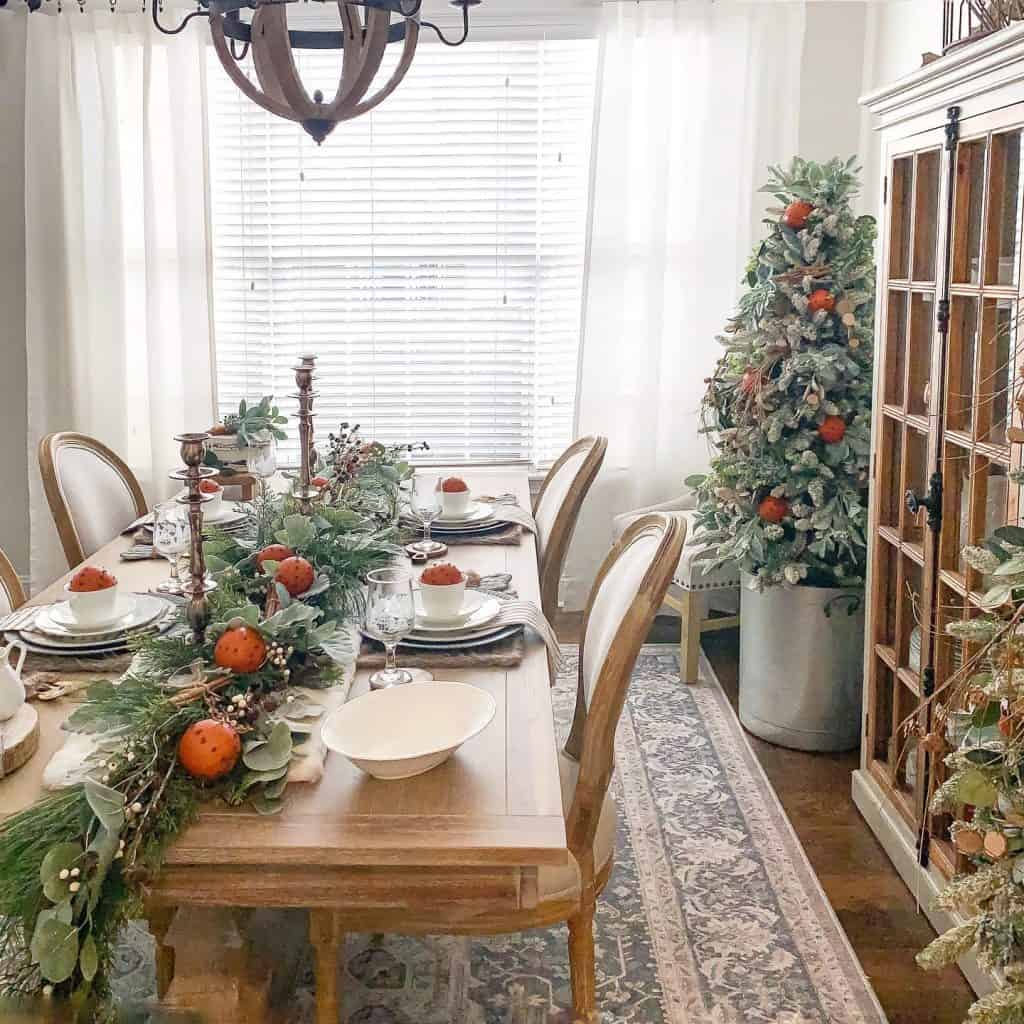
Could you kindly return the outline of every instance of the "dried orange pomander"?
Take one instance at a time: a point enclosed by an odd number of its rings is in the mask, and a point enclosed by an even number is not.
[[[117,580],[110,572],[95,566],[86,566],[76,572],[68,585],[68,589],[73,592],[93,592],[111,588],[117,584]]]
[[[294,551],[286,545],[280,544],[271,544],[260,551],[256,557],[256,566],[262,569],[263,563],[266,561],[284,562],[285,560],[294,556]]]
[[[830,313],[835,308],[835,297],[825,289],[817,289],[808,297],[808,309],[813,313],[823,310]]]
[[[448,563],[442,563],[428,568],[421,574],[421,582],[431,586],[440,586],[455,585],[463,581],[464,575],[455,565]]]
[[[325,476],[316,476],[311,481],[311,485],[320,489],[323,489],[330,486],[330,481]]]
[[[211,479],[203,479],[199,484],[199,489],[202,493],[213,494],[220,492],[223,488]]]
[[[818,429],[818,435],[826,444],[834,444],[840,442],[846,434],[846,422],[839,416],[831,415],[826,417]]]
[[[181,737],[178,748],[178,760],[186,771],[195,778],[207,781],[213,781],[226,775],[237,765],[241,752],[241,741],[237,732],[231,725],[212,719],[208,719],[192,724]]]
[[[214,652],[214,661],[219,667],[240,674],[250,673],[258,670],[266,658],[267,648],[266,642],[258,631],[248,626],[236,626],[226,630],[218,640]]]
[[[787,226],[794,230],[799,230],[804,227],[813,207],[810,203],[798,200],[791,203],[787,206],[784,215],[784,221]]]
[[[311,563],[306,559],[299,556],[293,556],[281,561],[274,579],[281,583],[292,597],[298,596],[306,592],[313,585],[315,578],[315,571]]]
[[[442,483],[442,491],[446,493],[461,493],[470,489],[463,479],[456,477],[448,477]]]
[[[772,496],[768,496],[761,501],[758,506],[758,514],[761,519],[770,523],[779,523],[789,514],[789,502],[785,499]]]

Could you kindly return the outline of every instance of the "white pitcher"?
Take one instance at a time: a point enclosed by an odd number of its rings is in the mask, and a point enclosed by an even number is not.
[[[25,689],[21,679],[21,673],[27,652],[26,648],[19,643],[13,642],[0,649],[0,722],[11,719],[19,710],[25,701]],[[10,662],[11,653],[16,647],[20,652],[16,666],[12,666]]]

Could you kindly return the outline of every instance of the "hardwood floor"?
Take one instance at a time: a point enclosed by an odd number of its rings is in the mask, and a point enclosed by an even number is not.
[[[810,861],[877,994],[891,1024],[961,1024],[974,997],[962,974],[953,967],[937,974],[923,972],[914,961],[915,954],[934,936],[932,928],[853,804],[850,793],[851,775],[860,762],[856,752],[839,755],[809,754],[778,748],[748,735],[749,741],[791,820]],[[735,710],[738,691],[738,630],[706,635],[702,646]],[[658,618],[649,640],[653,642],[678,642],[678,619]],[[558,620],[559,635],[567,642],[578,642],[581,616],[567,613]]]

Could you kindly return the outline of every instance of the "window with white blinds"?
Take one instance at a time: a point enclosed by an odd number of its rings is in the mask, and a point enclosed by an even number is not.
[[[208,81],[218,402],[222,414],[237,408],[238,400],[273,393],[287,413],[294,410],[292,366],[298,353],[318,355],[317,434],[322,437],[342,421],[362,424],[364,436],[387,442],[427,441],[435,460],[551,462],[571,439],[576,394],[597,45],[592,39],[468,43],[457,50],[423,45],[399,90],[371,114],[340,125],[320,148],[298,126],[265,113],[239,93],[211,53]],[[308,51],[300,64],[309,88],[333,94],[338,74],[338,55]],[[286,460],[296,457],[297,441],[292,436],[282,452]]]

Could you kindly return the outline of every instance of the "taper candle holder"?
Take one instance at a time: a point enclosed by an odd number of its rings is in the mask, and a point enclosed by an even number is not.
[[[313,500],[319,496],[319,491],[311,485],[317,455],[314,446],[313,403],[318,393],[313,390],[316,358],[314,355],[301,355],[297,364],[293,368],[298,391],[290,397],[298,399],[299,407],[297,416],[299,425],[300,451],[299,481],[294,493],[303,514],[311,514]]]
[[[216,583],[207,578],[203,548],[203,503],[212,499],[212,495],[204,496],[199,486],[203,479],[217,474],[217,469],[202,465],[209,433],[187,433],[174,437],[180,444],[180,454],[186,468],[170,473],[172,479],[184,481],[188,493],[177,500],[187,507],[190,531],[190,543],[189,548],[190,568],[189,579],[183,586],[183,592],[188,599],[187,619],[192,629],[194,642],[199,645],[204,641],[206,627],[209,621],[209,605],[206,594],[216,588]]]

